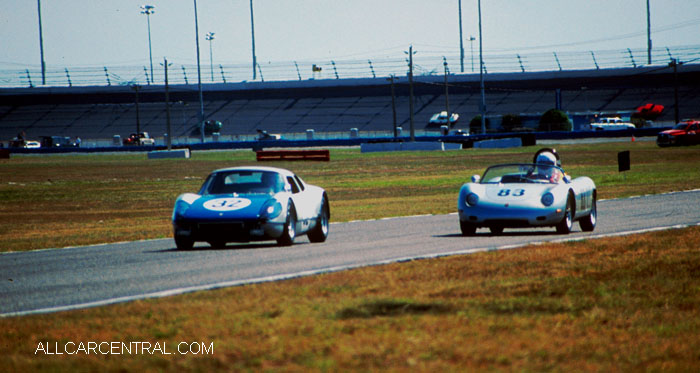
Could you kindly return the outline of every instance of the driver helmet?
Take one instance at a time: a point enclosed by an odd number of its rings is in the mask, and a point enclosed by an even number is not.
[[[541,177],[546,178],[551,178],[554,171],[554,166],[557,166],[557,157],[553,153],[546,151],[538,154],[535,159],[535,163],[537,163],[537,172]]]
[[[559,155],[555,148],[542,148],[536,152],[532,163],[546,163],[555,165],[561,168],[561,160]]]

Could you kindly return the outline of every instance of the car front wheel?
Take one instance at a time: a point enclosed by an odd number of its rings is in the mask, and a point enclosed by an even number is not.
[[[296,215],[293,204],[290,202],[287,213],[287,217],[286,222],[284,226],[282,235],[277,239],[278,245],[283,246],[290,246],[293,244],[296,234]]]
[[[476,225],[472,224],[473,223],[465,222],[460,220],[460,228],[463,236],[472,236],[476,234],[476,229],[477,229]]]
[[[175,240],[175,243],[178,250],[189,250],[193,248],[194,241],[188,237],[176,236],[174,240]]]
[[[567,200],[565,215],[560,223],[556,227],[557,233],[563,234],[567,234],[571,232],[573,225],[573,201],[570,195]]]

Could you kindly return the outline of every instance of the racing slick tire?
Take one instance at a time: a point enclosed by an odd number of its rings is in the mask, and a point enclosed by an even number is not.
[[[556,225],[556,229],[557,233],[562,234],[568,234],[571,232],[573,225],[573,219],[574,213],[573,200],[570,194],[567,200],[565,214],[561,222]]]
[[[590,232],[594,230],[596,225],[597,219],[597,209],[596,196],[594,192],[591,210],[590,214],[584,217],[579,220],[579,224],[583,232]]]
[[[472,224],[473,223],[465,222],[460,220],[460,226],[461,232],[463,236],[472,236],[476,234],[476,229],[477,229],[476,225]]]
[[[329,224],[330,212],[327,200],[325,196],[324,197],[322,203],[320,214],[317,220],[316,225],[307,235],[310,242],[315,243],[320,243],[325,241],[328,235],[329,231]]]
[[[286,222],[284,226],[282,235],[277,239],[278,246],[291,246],[293,243],[296,236],[296,226],[297,224],[296,213],[293,205],[290,200],[288,209],[287,214]]]
[[[190,250],[193,248],[194,242],[193,240],[187,237],[185,237],[179,236],[181,237],[176,237],[174,238],[176,246],[178,250]]]

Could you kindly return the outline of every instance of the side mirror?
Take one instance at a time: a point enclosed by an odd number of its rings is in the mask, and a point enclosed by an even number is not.
[[[474,175],[471,177],[471,181],[474,183],[479,183],[480,181],[480,176],[478,175]]]

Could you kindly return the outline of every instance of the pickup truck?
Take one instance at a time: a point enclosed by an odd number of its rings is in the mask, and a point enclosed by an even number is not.
[[[155,145],[155,140],[149,136],[148,132],[142,132],[137,134],[133,133],[128,137],[123,140],[123,144],[126,145],[147,146],[151,146]]]
[[[634,129],[637,127],[633,124],[628,122],[623,122],[621,118],[617,117],[605,117],[601,118],[596,122],[588,124],[582,126],[582,129],[587,130],[597,131],[606,130],[617,130]]]

